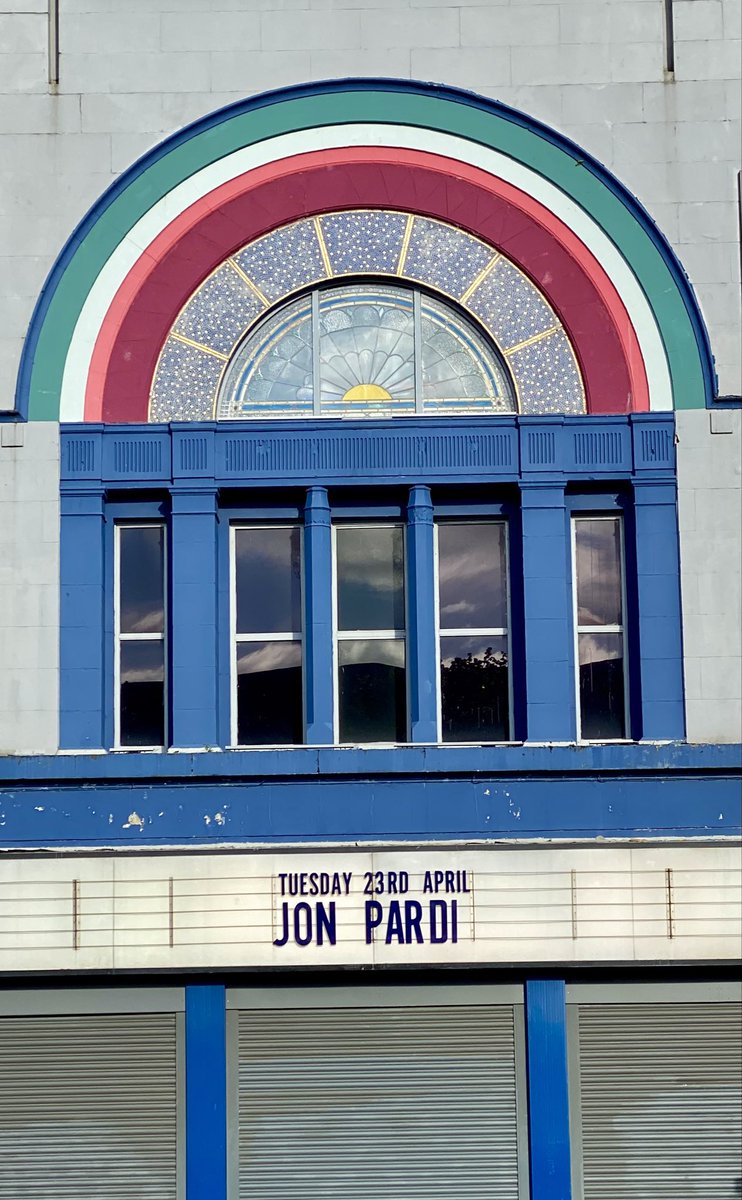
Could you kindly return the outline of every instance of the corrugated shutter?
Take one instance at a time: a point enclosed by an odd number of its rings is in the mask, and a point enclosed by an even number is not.
[[[579,1056],[584,1200],[731,1200],[742,1195],[742,1007],[737,1003],[675,1003],[579,1005]]]
[[[512,1006],[395,1007],[239,1012],[239,1200],[315,1200],[329,1196],[338,1200],[405,1200],[424,1197],[428,1200],[518,1200],[518,1165],[514,1018]]]
[[[176,1035],[174,1014],[127,1014],[98,1016],[12,1017],[0,1019],[0,1199],[8,1200],[176,1200]]]

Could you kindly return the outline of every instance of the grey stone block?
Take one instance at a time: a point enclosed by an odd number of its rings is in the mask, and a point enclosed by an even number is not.
[[[438,82],[447,82],[458,86],[483,89],[496,89],[511,83],[510,49],[505,48],[461,48],[452,50],[432,49],[412,49],[411,54],[411,68],[413,77]]]
[[[674,0],[674,33],[677,41],[700,41],[721,39],[724,34],[722,16],[722,5],[720,0]]]
[[[297,82],[310,77],[310,53],[306,49],[271,51],[236,51],[231,49],[212,53],[210,57],[210,75],[214,88],[228,91],[233,90],[241,95],[245,95]]]
[[[261,16],[259,11],[251,10],[251,6],[245,5],[241,11],[213,11],[205,17],[202,13],[174,12],[162,14],[162,51],[219,51],[227,49],[251,51],[260,48],[261,26]]]
[[[261,47],[266,50],[311,50],[359,47],[361,14],[354,11],[342,11],[331,14],[313,11],[297,11],[290,14],[279,12],[266,12],[261,15]]]
[[[560,42],[560,10],[553,5],[532,4],[528,3],[503,8],[488,10],[483,8],[461,9],[461,46],[505,45],[516,46],[541,44],[556,45]]]

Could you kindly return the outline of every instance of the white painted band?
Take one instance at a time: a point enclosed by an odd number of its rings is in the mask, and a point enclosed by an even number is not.
[[[423,128],[377,124],[354,124],[323,127],[282,135],[239,150],[203,168],[162,197],[131,229],[104,265],[86,299],[74,330],[65,363],[60,408],[61,421],[83,421],[86,383],[96,340],[109,308],[126,275],[159,234],[188,207],[224,183],[248,171],[302,153],[353,146],[400,147],[429,153],[468,163],[523,190],[554,214],[583,242],[606,272],[622,299],[637,336],[647,372],[651,410],[672,411],[672,387],[662,339],[653,311],[632,269],[600,225],[560,189],[533,170],[503,154],[463,138]]]

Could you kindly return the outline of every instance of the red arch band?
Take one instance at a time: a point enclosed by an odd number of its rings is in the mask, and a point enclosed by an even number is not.
[[[296,155],[258,168],[225,183],[186,209],[159,234],[128,273],[109,308],[95,344],[86,388],[85,420],[116,422],[146,422],[149,391],[160,349],[184,302],[224,259],[255,238],[293,220],[323,212],[354,208],[386,208],[413,212],[453,223],[500,249],[534,280],[555,308],[574,344],[585,382],[588,410],[597,413],[645,411],[649,408],[647,380],[639,344],[624,305],[606,273],[588,249],[566,225],[526,193],[478,168],[428,153],[397,148],[357,147]]]

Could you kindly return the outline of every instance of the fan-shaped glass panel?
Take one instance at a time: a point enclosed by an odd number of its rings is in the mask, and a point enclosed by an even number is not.
[[[356,284],[317,292],[294,301],[268,316],[242,343],[226,370],[218,401],[218,416],[223,419],[301,415],[383,417],[422,414],[502,413],[515,411],[512,386],[504,365],[473,324],[448,305],[408,288],[370,284]]]

